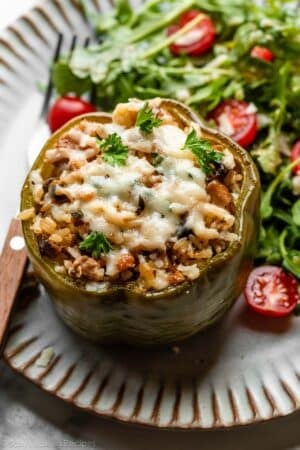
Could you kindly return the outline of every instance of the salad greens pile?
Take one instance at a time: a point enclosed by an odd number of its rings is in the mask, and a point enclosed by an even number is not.
[[[118,103],[135,97],[146,99],[156,96],[174,98],[184,102],[205,118],[222,100],[232,98],[254,104],[257,109],[260,131],[257,139],[249,150],[259,165],[262,182],[262,204],[261,209],[262,223],[258,255],[258,261],[281,264],[295,275],[300,278],[300,231],[300,200],[293,189],[292,180],[293,173],[289,157],[290,149],[294,141],[300,137],[300,9],[296,2],[287,0],[266,0],[261,7],[255,1],[225,0],[150,0],[138,9],[132,9],[127,0],[117,0],[114,8],[111,12],[99,15],[91,14],[84,1],[80,2],[99,39],[98,44],[86,49],[78,49],[60,59],[53,69],[53,79],[57,92],[61,95],[72,92],[78,95],[93,91],[96,103],[100,109],[111,110]],[[217,26],[217,40],[211,52],[200,57],[173,56],[168,46],[191,28],[191,21],[173,35],[167,37],[166,28],[173,23],[186,11],[195,8],[207,13]],[[276,59],[270,64],[250,56],[253,46],[265,46],[276,55]],[[153,125],[146,109],[140,121],[146,132]]]

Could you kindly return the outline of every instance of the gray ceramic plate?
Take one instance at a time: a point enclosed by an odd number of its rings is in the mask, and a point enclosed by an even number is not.
[[[40,295],[25,305],[19,305],[13,319],[4,357],[10,366],[43,389],[82,408],[100,415],[152,426],[175,428],[207,428],[226,427],[266,420],[293,412],[299,408],[300,396],[299,376],[300,372],[300,320],[295,318],[274,322],[249,314],[241,298],[222,323],[178,347],[155,351],[139,351],[126,348],[105,348],[93,345],[73,334],[57,317],[42,289]],[[26,147],[35,124],[42,99],[36,88],[37,81],[46,79],[58,29],[71,38],[74,29],[83,41],[89,31],[75,0],[49,0],[34,9],[5,30],[0,39],[0,141],[1,243],[10,219],[15,213],[19,200],[19,193],[26,171]],[[47,367],[38,367],[36,363],[42,351],[50,346],[55,353]],[[90,8],[100,10],[100,1],[89,1]],[[107,1],[101,0],[101,9],[110,7]]]

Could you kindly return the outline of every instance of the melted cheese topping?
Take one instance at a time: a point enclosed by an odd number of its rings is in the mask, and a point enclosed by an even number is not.
[[[78,170],[78,174],[83,182],[71,184],[65,187],[65,191],[75,200],[82,198],[77,205],[82,212],[92,231],[99,231],[110,237],[116,233],[116,226],[120,228],[127,249],[133,250],[138,246],[148,250],[165,249],[167,243],[175,234],[180,222],[182,214],[187,213],[187,223],[189,224],[194,216],[194,207],[200,202],[208,202],[209,198],[205,188],[205,176],[201,169],[195,165],[190,153],[181,150],[187,135],[181,130],[173,126],[166,125],[155,129],[154,140],[165,157],[157,168],[150,164],[145,157],[138,157],[133,154],[129,155],[125,166],[119,167],[110,165],[104,161],[98,159],[87,163]],[[156,169],[160,176],[160,182],[150,188],[144,184],[144,178],[154,174]],[[117,126],[118,132],[125,144],[130,145],[128,138],[130,130],[136,132],[136,128],[127,130]],[[143,198],[145,209],[141,216],[137,217],[135,213],[138,206],[139,198]],[[109,125],[102,126],[107,133],[115,132],[116,128]],[[176,158],[177,152],[180,152],[181,159]],[[144,136],[140,137],[148,144]],[[135,148],[135,139],[131,148]],[[85,141],[81,136],[80,141]],[[214,231],[216,238],[218,233]],[[170,146],[171,141],[175,144]]]
[[[138,255],[142,252],[155,252],[157,263],[156,270],[150,260],[146,259],[139,263],[141,278],[146,272],[152,281],[145,285],[153,289],[162,290],[170,284],[170,266],[164,269],[164,263],[159,261],[160,255],[165,254],[170,244],[178,241],[178,232],[183,226],[198,239],[195,249],[192,243],[188,241],[189,249],[199,250],[202,244],[206,250],[203,254],[212,255],[212,250],[207,251],[210,241],[220,239],[224,242],[234,239],[235,235],[231,232],[235,219],[233,214],[220,206],[211,204],[207,188],[206,176],[190,151],[182,150],[189,131],[173,124],[163,123],[154,129],[152,134],[146,135],[136,126],[127,127],[123,117],[118,123],[101,124],[82,121],[80,125],[72,129],[64,136],[65,140],[58,143],[56,147],[47,151],[45,160],[65,167],[58,178],[57,195],[62,195],[68,200],[62,203],[53,201],[53,195],[49,192],[45,193],[44,203],[50,204],[50,214],[56,223],[70,223],[72,214],[79,210],[82,215],[82,220],[89,232],[95,231],[103,233],[113,246],[108,255],[103,255],[105,267],[105,276],[112,279],[120,274],[119,261],[128,254]],[[95,135],[105,137],[116,132],[129,150],[125,166],[113,166],[103,160]],[[182,281],[186,278],[192,280],[198,277],[199,269],[191,256],[191,264],[184,264],[179,259],[176,270],[182,275]],[[236,166],[233,155],[226,149],[223,160],[224,164],[230,170]],[[41,200],[38,190],[42,180],[38,172],[33,172],[31,178],[36,181],[32,192]],[[44,227],[41,217],[34,226],[37,233]],[[161,156],[160,161],[155,166],[152,157],[154,153]]]

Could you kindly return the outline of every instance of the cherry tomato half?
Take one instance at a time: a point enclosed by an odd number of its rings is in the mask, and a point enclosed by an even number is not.
[[[256,113],[252,111],[250,106],[247,102],[230,99],[231,100],[226,100],[221,103],[210,113],[209,118],[215,121],[219,129],[230,137],[243,147],[248,147],[256,138],[258,130],[257,118]]]
[[[300,158],[300,140],[294,144],[294,145],[291,152],[291,160],[292,162],[295,161]],[[298,165],[297,165],[293,168],[293,172],[297,175],[300,175],[300,164]]]
[[[191,30],[170,45],[170,51],[175,55],[186,54],[190,56],[197,56],[205,53],[209,51],[215,42],[216,34],[215,26],[211,18],[206,15],[201,21]],[[170,36],[184,27],[187,23],[196,18],[200,14],[204,14],[200,11],[196,10],[189,10],[181,16],[178,24],[170,26],[167,30],[167,35]]]
[[[295,308],[299,300],[298,287],[296,279],[292,275],[285,272],[282,268],[275,266],[262,266],[254,269],[251,273],[248,279],[245,290],[245,296],[247,303],[251,309],[260,314],[272,317],[283,317],[289,315]]]
[[[255,46],[251,51],[250,56],[251,54],[251,57],[262,60],[269,63],[273,61],[275,58],[275,57],[274,53],[270,50],[268,48],[259,46]]]
[[[57,99],[51,107],[49,111],[48,118],[48,123],[52,133],[58,129],[71,119],[82,114],[84,114],[96,111],[95,107],[91,104],[79,98],[72,96],[64,96]]]

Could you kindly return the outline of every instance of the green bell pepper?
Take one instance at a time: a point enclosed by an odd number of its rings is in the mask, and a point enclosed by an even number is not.
[[[55,264],[52,260],[40,255],[36,238],[30,227],[30,221],[23,223],[23,231],[30,259],[38,277],[46,289],[55,306],[58,313],[73,330],[90,339],[107,343],[118,342],[125,342],[136,345],[144,345],[167,344],[180,341],[204,329],[220,319],[242,292],[254,258],[259,228],[259,199],[260,185],[258,173],[255,165],[248,153],[228,138],[214,130],[206,128],[195,114],[181,103],[167,99],[162,101],[161,107],[165,109],[184,125],[194,123],[200,126],[204,137],[214,143],[225,146],[232,152],[243,176],[242,186],[236,206],[236,218],[234,231],[239,238],[230,243],[225,251],[204,262],[199,263],[200,275],[195,281],[187,281],[175,286],[171,286],[161,291],[140,293],[134,281],[112,285],[100,292],[90,292],[81,287],[68,277],[57,273],[54,268]],[[82,120],[82,116],[72,120],[50,138],[43,148],[33,166],[32,170],[40,168],[44,179],[51,176],[52,166],[43,161],[45,153],[58,139],[64,133]],[[34,206],[28,176],[22,190],[21,211]],[[111,115],[104,113],[93,113],[84,116],[85,119],[103,123],[111,122]]]

